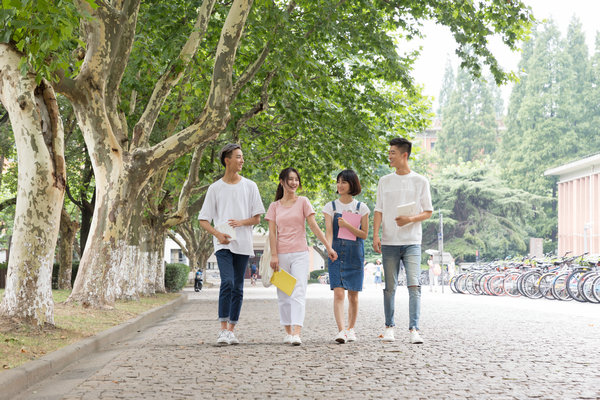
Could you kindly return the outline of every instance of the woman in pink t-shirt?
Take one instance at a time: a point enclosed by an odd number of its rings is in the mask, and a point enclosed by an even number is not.
[[[290,297],[278,289],[278,301],[281,325],[283,325],[286,333],[284,343],[296,345],[301,345],[300,336],[305,314],[305,305],[306,291],[309,269],[309,257],[305,225],[307,221],[311,230],[326,247],[329,256],[332,261],[337,260],[337,255],[316,222],[312,206],[307,198],[296,194],[297,189],[301,188],[300,176],[297,170],[291,167],[283,170],[279,176],[279,183],[274,202],[270,204],[265,219],[269,221],[269,237],[271,249],[271,267],[275,270],[281,268],[294,276],[298,280]]]

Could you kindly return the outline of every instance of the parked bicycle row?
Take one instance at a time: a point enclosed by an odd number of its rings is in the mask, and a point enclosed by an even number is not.
[[[600,261],[587,259],[582,256],[556,259],[509,261],[498,261],[474,267],[470,270],[454,276],[450,281],[449,286],[454,293],[479,295],[504,296],[516,297],[523,296],[534,299],[546,298],[565,301],[572,300],[583,302],[600,303]]]

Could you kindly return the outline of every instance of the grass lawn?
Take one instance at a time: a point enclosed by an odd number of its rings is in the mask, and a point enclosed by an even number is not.
[[[17,324],[4,318],[0,318],[0,364],[3,370],[13,368],[65,346],[120,324],[146,311],[167,303],[181,295],[177,293],[160,294],[142,298],[138,301],[117,301],[114,310],[98,310],[86,308],[76,305],[69,305],[63,304],[71,292],[64,290],[52,290],[55,303],[54,316],[55,326],[47,325],[41,328],[23,324]],[[4,294],[4,289],[0,289],[0,301]]]

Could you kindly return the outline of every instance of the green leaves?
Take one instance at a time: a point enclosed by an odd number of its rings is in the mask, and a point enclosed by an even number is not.
[[[44,78],[54,81],[57,77],[57,71],[62,70],[68,75],[76,73],[78,65],[71,59],[70,52],[78,46],[84,46],[77,36],[80,15],[71,0],[2,0],[3,6],[0,16],[0,22],[3,28],[0,40],[5,43],[13,43],[18,50],[24,54],[21,66],[22,72],[31,71],[36,72],[36,79],[38,83]],[[88,0],[89,4],[94,5],[93,0]]]
[[[526,251],[526,242],[533,231],[532,222],[537,219],[544,219],[543,204],[549,200],[518,189],[511,189],[499,176],[499,168],[488,158],[483,161],[449,166],[434,177],[431,182],[434,209],[442,211],[444,219],[444,247],[456,257],[465,260],[474,260],[477,249],[485,259],[503,258],[510,254],[520,254]],[[433,218],[424,223],[424,245],[436,246],[437,220]]]

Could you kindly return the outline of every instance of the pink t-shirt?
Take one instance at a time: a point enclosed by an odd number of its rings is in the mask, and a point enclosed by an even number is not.
[[[282,206],[280,200],[271,203],[265,216],[265,219],[276,223],[277,229],[277,253],[281,254],[305,251],[308,250],[305,223],[307,217],[315,213],[312,206],[307,198],[300,195],[292,206]]]

